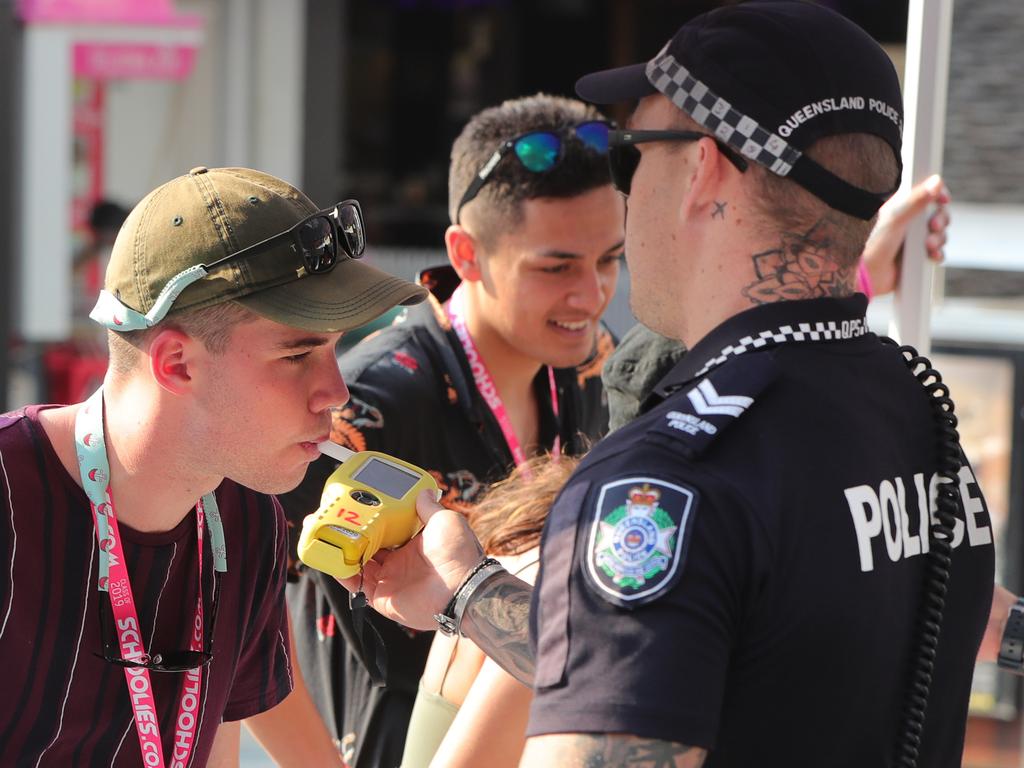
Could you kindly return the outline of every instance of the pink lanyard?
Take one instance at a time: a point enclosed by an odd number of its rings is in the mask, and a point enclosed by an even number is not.
[[[463,312],[464,295],[460,284],[451,297],[448,304],[448,312],[453,328],[463,347],[472,372],[476,388],[498,422],[510,452],[517,467],[526,462],[526,457],[509,418],[496,386],[468,330]],[[551,366],[546,366],[548,374],[549,386],[552,408],[557,424],[559,413],[557,390],[554,373]],[[552,456],[557,459],[560,455],[560,436],[556,434],[551,451]]]
[[[869,300],[873,297],[873,288],[871,283],[870,274],[863,260],[861,260],[858,265],[857,278],[857,290],[866,295]]]
[[[83,486],[90,500],[100,552],[99,589],[108,592],[114,616],[121,658],[148,663],[151,658],[145,653],[142,635],[122,547],[109,481],[109,464],[106,456],[103,425],[103,401],[101,388],[80,409],[76,419],[76,436]],[[165,765],[157,712],[148,668],[142,667],[125,667],[125,675],[144,765],[161,768]],[[195,742],[203,667],[186,671],[182,681],[171,764],[172,768],[183,768],[188,765]],[[203,534],[207,507],[212,505],[211,524],[220,522],[211,493],[196,504],[199,580],[202,585]],[[199,588],[189,650],[203,651],[203,591]]]

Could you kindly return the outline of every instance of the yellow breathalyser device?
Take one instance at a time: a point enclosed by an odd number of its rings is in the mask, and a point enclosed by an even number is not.
[[[373,451],[354,452],[329,441],[319,445],[321,452],[343,462],[326,480],[319,509],[305,518],[298,546],[298,557],[306,565],[339,578],[355,576],[380,548],[395,548],[407,542],[423,527],[415,508],[415,499],[423,489],[431,489],[439,501],[441,492],[435,480],[427,471],[389,455]]]

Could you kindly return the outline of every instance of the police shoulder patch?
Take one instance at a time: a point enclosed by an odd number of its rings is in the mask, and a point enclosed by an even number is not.
[[[620,607],[633,608],[656,599],[677,582],[683,568],[698,497],[696,489],[650,477],[634,476],[607,482],[596,491],[596,499],[588,517],[584,518],[589,527],[584,566],[586,582],[600,597]]]
[[[679,389],[665,403],[666,409],[657,422],[652,424],[649,431],[650,435],[667,437],[684,445],[684,452],[691,457],[699,455],[728,427],[746,413],[777,376],[778,366],[770,354],[752,354],[730,360],[727,364],[714,369],[710,374]]]

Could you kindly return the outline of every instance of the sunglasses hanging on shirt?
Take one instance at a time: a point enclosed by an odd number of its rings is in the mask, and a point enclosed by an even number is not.
[[[101,590],[98,605],[100,613],[100,628],[102,653],[93,653],[109,663],[124,667],[143,668],[157,672],[179,672],[191,670],[209,664],[213,657],[213,639],[216,631],[222,571],[215,570],[210,615],[209,630],[202,650],[176,650],[144,654],[132,659],[125,658],[120,652],[116,631],[116,626],[110,602]]]

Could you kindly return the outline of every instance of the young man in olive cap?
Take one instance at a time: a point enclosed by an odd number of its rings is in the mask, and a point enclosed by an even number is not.
[[[0,655],[5,661],[5,691],[0,707],[0,764],[185,766],[238,761],[238,721],[278,705],[292,689],[284,585],[287,556],[284,517],[273,495],[296,486],[331,428],[328,409],[348,399],[332,350],[344,330],[364,324],[396,304],[422,300],[424,290],[362,264],[363,228],[358,203],[349,200],[323,211],[286,182],[253,170],[197,168],[151,192],[131,213],[115,242],[103,290],[91,317],[109,330],[110,366],[100,390],[86,402],[64,406],[30,406],[0,417],[0,497],[5,501],[0,548],[6,566],[0,579]],[[307,698],[308,724],[321,740],[296,737],[293,757],[312,765],[338,762]]]
[[[580,96],[596,102],[640,100],[626,129],[612,137],[613,177],[629,199],[626,236],[634,308],[646,325],[687,345],[689,352],[655,387],[639,417],[601,442],[582,462],[548,515],[538,587],[532,591],[485,559],[459,517],[421,498],[425,530],[415,542],[366,566],[360,585],[376,608],[410,625],[464,634],[535,688],[523,765],[713,766],[792,765],[838,768],[889,765],[952,768],[960,763],[974,661],[989,613],[993,574],[992,527],[981,491],[960,449],[944,392],[921,365],[867,331],[864,296],[855,293],[856,264],[878,209],[899,182],[902,111],[898,79],[887,56],[867,34],[839,15],[812,3],[743,2],[692,19],[650,62],[586,77],[576,85]]]

